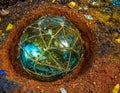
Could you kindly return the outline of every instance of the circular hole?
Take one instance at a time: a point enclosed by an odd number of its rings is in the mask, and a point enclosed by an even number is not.
[[[96,48],[96,40],[95,36],[91,30],[87,25],[82,15],[77,14],[77,13],[72,11],[67,8],[60,7],[58,8],[54,6],[51,6],[47,7],[42,7],[44,8],[34,10],[28,14],[23,18],[20,21],[14,28],[11,34],[10,34],[5,42],[3,49],[5,51],[3,51],[5,55],[2,55],[1,58],[4,63],[7,58],[10,64],[11,63],[12,66],[14,71],[22,77],[24,77],[28,79],[34,79],[24,71],[21,64],[19,59],[17,58],[18,54],[18,45],[22,32],[25,28],[35,20],[41,17],[49,14],[54,15],[64,16],[75,25],[76,28],[80,31],[81,35],[82,38],[84,42],[83,47],[84,47],[83,54],[84,54],[82,59],[81,60],[82,64],[77,67],[72,73],[68,75],[66,79],[64,78],[62,79],[68,80],[72,78],[76,78],[75,79],[81,75],[86,73],[92,65],[92,64],[94,61],[94,56]]]

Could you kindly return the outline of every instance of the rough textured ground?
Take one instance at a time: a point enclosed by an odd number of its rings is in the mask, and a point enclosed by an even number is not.
[[[96,8],[91,8],[90,7],[88,11],[82,10],[78,14],[76,9],[70,9],[62,5],[50,4],[46,4],[42,3],[37,0],[37,2],[35,2],[31,3],[27,1],[23,2],[18,2],[14,5],[7,8],[10,12],[11,13],[6,16],[2,17],[2,20],[0,24],[0,28],[7,37],[8,34],[8,38],[4,42],[1,40],[0,61],[0,70],[5,70],[7,74],[8,75],[1,78],[6,78],[10,81],[17,83],[17,88],[6,89],[6,87],[2,87],[3,91],[3,93],[5,92],[18,93],[60,93],[60,88],[65,88],[67,92],[68,93],[111,93],[112,90],[115,85],[120,83],[120,43],[116,42],[116,39],[120,38],[120,20],[119,20],[112,18],[112,20],[108,20],[108,19],[105,21],[99,18],[99,16],[94,14],[96,11],[100,16],[101,10],[102,9]],[[81,65],[77,68],[72,73],[68,75],[63,78],[53,82],[46,82],[38,81],[29,76],[26,72],[24,72],[20,64],[20,62],[17,58],[17,43],[21,34],[21,33],[26,26],[35,19],[43,15],[45,15],[49,13],[55,15],[63,15],[73,23],[80,31],[85,42],[84,45],[84,55],[82,59],[83,65]],[[11,32],[6,32],[5,29],[8,23],[11,23],[15,25],[15,26]],[[93,16],[93,20],[88,20],[83,16],[87,14],[91,14]],[[49,7],[40,7],[42,6],[51,6]],[[80,6],[84,6],[84,2],[83,4]],[[36,10],[32,12],[31,11],[31,10]],[[0,84],[2,84],[1,81]],[[8,86],[10,86],[9,83]]]

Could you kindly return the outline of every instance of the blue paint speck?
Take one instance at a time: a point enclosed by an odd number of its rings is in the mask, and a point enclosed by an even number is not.
[[[9,81],[8,79],[0,77],[0,93],[13,93],[11,91],[15,88],[17,87],[20,91],[21,87],[19,84],[18,84],[12,81]]]
[[[7,75],[5,71],[4,70],[0,70],[0,75],[5,76]]]

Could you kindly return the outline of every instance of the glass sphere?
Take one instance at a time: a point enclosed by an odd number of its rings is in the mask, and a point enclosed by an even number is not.
[[[21,36],[19,43],[19,50],[18,48],[21,64],[22,62],[23,69],[25,70],[36,79],[46,81],[50,81],[55,80],[64,76],[70,72],[76,67],[77,67],[80,62],[80,60],[82,53],[82,41],[80,33],[76,27],[69,21],[64,18],[66,17],[60,16],[54,16],[48,15],[50,16],[44,16],[38,19],[26,27]]]

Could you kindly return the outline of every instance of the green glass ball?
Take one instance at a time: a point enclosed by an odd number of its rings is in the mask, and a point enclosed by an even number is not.
[[[25,70],[31,75],[35,78],[39,80],[46,81],[50,81],[55,80],[64,76],[70,72],[76,67],[77,67],[80,62],[80,60],[82,53],[83,46],[82,45],[82,41],[80,33],[76,27],[69,21],[64,18],[66,17],[60,16],[55,16],[47,15],[49,16],[44,16],[38,19],[26,27],[21,36],[19,43],[19,50],[18,48],[21,64],[22,62],[23,69]]]

